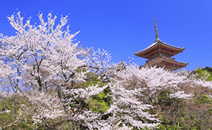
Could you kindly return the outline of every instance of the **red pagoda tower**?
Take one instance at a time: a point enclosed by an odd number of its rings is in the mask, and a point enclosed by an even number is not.
[[[154,20],[155,28],[156,39],[155,42],[145,49],[135,53],[133,53],[137,56],[148,59],[146,62],[146,64],[140,67],[152,66],[161,67],[165,67],[165,69],[173,71],[184,67],[188,65],[188,63],[183,62],[179,62],[175,61],[175,58],[170,57],[173,56],[183,51],[184,51],[185,48],[175,47],[167,44],[161,41],[159,38],[156,22],[155,18]]]

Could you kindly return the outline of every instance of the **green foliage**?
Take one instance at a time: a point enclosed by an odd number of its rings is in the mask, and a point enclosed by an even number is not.
[[[100,87],[104,86],[104,83],[101,83],[100,79],[98,77],[95,73],[89,72],[85,74],[87,77],[86,82],[83,82],[83,86],[85,87],[94,86],[97,84],[99,84],[99,88]]]
[[[203,94],[201,94],[195,98],[197,99],[193,101],[197,104],[201,104],[202,105],[207,104],[211,105],[211,107],[207,110],[211,113],[209,114],[212,114],[212,101],[211,98],[210,98],[207,96]]]
[[[106,112],[109,108],[109,107],[112,102],[110,98],[111,97],[106,96],[110,94],[110,92],[109,88],[106,88],[103,92],[93,96],[92,98],[89,102],[89,109],[90,109],[94,112],[102,113]]]
[[[7,113],[0,113],[0,125],[3,126],[4,124],[8,124],[13,121],[14,121],[13,116],[11,114]]]
[[[104,101],[99,101],[95,99],[91,100],[89,102],[89,108],[94,112],[103,113],[101,112],[105,112],[108,110],[106,109],[110,109],[109,108],[108,104]]]
[[[202,104],[202,105],[205,104],[211,104],[212,106],[212,100],[207,96],[203,94],[200,94],[199,97],[198,95],[196,100],[194,100],[195,103]]]
[[[166,127],[164,125],[160,124],[155,127],[157,127],[156,130],[166,130]]]
[[[70,121],[68,121],[64,124],[71,124],[73,122]]]
[[[110,92],[111,91],[107,89],[106,88],[103,92],[93,96],[88,103],[88,108],[94,112],[102,113],[107,111],[107,108],[108,110],[111,103],[111,99],[108,97],[107,96]],[[96,74],[92,72],[89,72],[85,74],[87,77],[86,82],[83,82],[83,87],[85,87],[85,88],[90,86],[94,86],[98,84],[99,87],[101,87],[105,85],[106,84],[102,83]],[[70,104],[70,106],[73,106],[77,104],[79,102],[75,101],[74,102],[73,104]],[[87,71],[84,68],[83,72]],[[83,71],[80,69],[78,69],[78,71]]]
[[[0,126],[6,127],[4,126],[6,126],[12,122],[16,120],[14,118],[15,116],[18,117],[16,116],[21,117],[23,116],[19,114],[21,113],[18,113],[21,104],[24,104],[26,106],[30,106],[30,104],[26,98],[21,96],[17,94],[15,95],[10,96],[12,97],[1,97],[0,100],[0,111],[4,109],[6,111],[6,110],[10,110],[10,112],[8,113],[5,112],[1,113],[0,114]]]
[[[162,124],[157,125],[157,128],[154,130],[181,130],[181,128],[177,126],[173,126],[169,125],[166,126]],[[167,128],[166,129],[166,127],[167,127]]]
[[[24,130],[30,130],[35,128],[35,126],[33,123],[31,115],[27,115],[24,111],[22,111],[20,107],[21,105],[26,107],[30,107],[31,105],[26,97],[21,96],[17,94],[16,94],[9,97],[1,97],[0,100],[0,110],[4,109],[5,111],[9,109],[10,111],[9,113],[3,112],[4,113],[0,113],[0,126],[4,129]]]
[[[86,68],[79,68],[76,70],[78,73],[85,72],[88,70]]]
[[[18,122],[17,122],[15,127],[14,125],[14,128],[18,128],[17,127],[22,129],[23,130],[32,130],[34,129],[30,127],[31,125],[27,123],[22,123]]]
[[[200,79],[205,76],[206,73],[209,73],[207,74],[208,76],[206,80],[207,81],[212,81],[212,72],[210,72],[210,70],[206,68],[205,69],[199,68],[195,70],[194,69],[193,73],[197,73],[198,74],[197,79]]]

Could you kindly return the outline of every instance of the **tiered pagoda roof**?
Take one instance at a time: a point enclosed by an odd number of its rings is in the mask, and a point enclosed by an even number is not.
[[[164,67],[167,69],[171,70],[175,70],[179,69],[188,65],[188,63],[182,62],[178,62],[173,58],[170,57],[173,56],[183,51],[184,51],[185,48],[176,47],[171,45],[169,45],[163,42],[159,39],[156,22],[156,21],[154,18],[155,24],[155,28],[156,38],[155,42],[148,47],[142,50],[135,53],[135,55],[144,58],[148,59],[150,60],[146,61],[146,64],[141,67],[150,66],[151,66]]]

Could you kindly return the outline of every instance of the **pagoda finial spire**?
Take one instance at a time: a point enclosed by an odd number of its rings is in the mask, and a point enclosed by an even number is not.
[[[155,30],[156,40],[160,40],[159,37],[157,27],[156,23],[156,19],[154,17]]]

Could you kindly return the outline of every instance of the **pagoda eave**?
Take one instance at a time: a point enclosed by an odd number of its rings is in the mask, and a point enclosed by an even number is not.
[[[154,66],[156,65],[158,67],[163,67],[163,66],[167,69],[172,70],[176,70],[184,67],[188,65],[188,63],[186,62],[178,62],[174,60],[167,59],[163,57],[162,57],[155,59],[149,62],[142,66],[143,67],[150,66]]]
[[[162,48],[161,49],[160,51],[165,50],[169,50],[170,52],[169,56],[173,56],[183,51],[184,51],[185,48],[176,47],[166,44],[161,41],[157,41],[145,49],[141,51],[134,53],[135,55],[143,58],[149,59],[149,58],[148,54],[152,52],[158,48]]]

